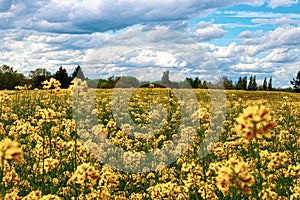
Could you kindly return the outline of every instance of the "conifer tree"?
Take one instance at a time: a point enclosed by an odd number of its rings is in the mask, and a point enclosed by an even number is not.
[[[256,74],[253,78],[253,89],[255,92],[258,88],[256,81]]]
[[[299,92],[300,92],[300,72],[299,70],[295,79],[294,77],[292,81],[289,82],[293,85],[293,87],[294,91]]]
[[[265,90],[266,92],[267,88],[267,78],[265,78],[263,82],[263,90]]]
[[[253,90],[253,78],[251,74],[248,86],[248,90]]]
[[[85,76],[80,66],[78,65],[75,69],[73,73],[71,78],[72,80],[76,77],[80,79],[85,80]]]
[[[268,90],[270,90],[271,92],[272,88],[272,75],[269,80],[268,86]]]
[[[68,88],[69,84],[70,84],[68,74],[66,70],[67,69],[62,68],[62,65],[55,74],[54,77],[54,78],[60,82],[61,84],[61,88]]]

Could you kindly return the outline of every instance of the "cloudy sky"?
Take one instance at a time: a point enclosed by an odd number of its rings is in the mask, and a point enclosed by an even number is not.
[[[138,74],[145,79],[151,79],[147,75],[160,78],[161,69],[171,68],[174,72],[172,76],[201,75],[207,68],[214,67],[213,74],[218,70],[219,75],[225,75],[236,81],[239,76],[245,76],[256,75],[259,85],[265,77],[273,76],[273,86],[278,87],[287,87],[291,86],[289,82],[300,69],[300,2],[296,0],[221,0],[215,1],[205,0],[66,0],[0,0],[0,65],[6,64],[25,74],[37,68],[46,68],[53,73],[62,65],[71,73],[77,65],[81,65],[84,71],[88,77],[94,77],[98,74],[108,76],[113,74],[117,75],[125,73],[134,75]],[[212,62],[204,67],[206,61],[208,57]]]

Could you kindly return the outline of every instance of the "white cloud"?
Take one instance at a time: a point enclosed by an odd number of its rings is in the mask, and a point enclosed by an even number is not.
[[[279,18],[256,18],[251,20],[251,22],[255,23],[266,24],[300,24],[300,21],[298,20],[294,20],[288,17],[284,16],[283,16]]]
[[[265,57],[265,61],[272,62],[292,62],[296,60],[298,56],[297,56],[294,54],[288,52],[288,49],[274,49],[270,54]]]
[[[282,26],[284,27],[279,27],[277,28],[273,31],[269,31],[259,38],[247,38],[242,42],[245,46],[245,50],[248,55],[254,56],[262,52],[268,51],[268,50],[276,48],[280,48],[298,45],[300,45],[300,27],[292,26]]]
[[[284,6],[289,6],[295,4],[299,3],[298,2],[298,0],[271,0],[268,5],[270,7],[274,9],[274,8]]]
[[[229,58],[236,57],[241,53],[243,52],[243,47],[236,44],[236,42],[231,43],[229,46],[219,47],[218,49],[213,55],[218,58]]]
[[[152,23],[162,23],[190,19],[196,16],[206,16],[215,9],[238,4],[246,4],[256,6],[262,5],[264,1],[262,0],[251,1],[225,0],[216,1],[204,0],[190,0],[186,1],[182,0],[129,0],[98,0],[100,1],[84,0],[80,1],[74,0],[63,1],[55,0],[42,0],[38,1],[26,0],[0,0],[0,12],[10,12],[14,14],[14,18],[7,18],[7,22],[1,21],[2,27],[10,27],[32,29],[39,31],[71,33],[72,32],[80,33],[103,32],[110,30],[117,30],[137,24]]]
[[[260,61],[256,61],[252,63],[236,63],[236,64],[231,66],[230,69],[238,71],[242,71],[247,72],[250,74],[253,74],[262,72],[266,73],[268,71],[273,71],[274,69],[274,68],[271,63],[265,63]]]
[[[280,44],[285,45],[300,45],[300,27],[285,27],[281,28],[278,28],[273,32],[278,34],[275,36],[275,39],[273,38],[275,41],[276,38],[277,37]]]
[[[299,13],[293,13],[295,12],[290,13],[268,12],[270,11],[222,11],[224,12],[220,12],[220,14],[228,15],[232,17],[239,18],[248,18],[252,19],[259,18],[264,18],[268,19],[273,18],[278,18],[287,17],[293,19],[299,19],[300,15]]]
[[[141,50],[143,51],[138,52],[138,55],[129,59],[129,62],[135,64],[139,66],[141,65],[156,66],[176,67],[183,67],[187,65],[188,64],[184,61],[178,61],[178,58],[174,57],[171,53],[162,51],[145,50]]]
[[[200,21],[195,27],[196,29],[192,35],[192,36],[196,38],[197,41],[210,41],[214,39],[223,37],[227,32],[228,31],[223,30],[221,25],[215,24],[210,23],[212,22],[206,22]]]
[[[244,31],[240,33],[239,34],[237,37],[238,38],[251,38],[252,34],[252,32],[250,31]]]

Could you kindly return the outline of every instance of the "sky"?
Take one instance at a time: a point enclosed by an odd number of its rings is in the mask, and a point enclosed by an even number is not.
[[[91,78],[108,77],[112,75],[132,75],[137,77],[141,80],[159,80],[164,70],[170,70],[170,79],[180,80],[187,76],[192,77],[198,76],[203,79],[216,78],[220,76],[226,76],[236,82],[239,76],[246,76],[255,75],[258,85],[262,84],[264,77],[272,78],[274,87],[291,87],[290,81],[300,70],[300,2],[296,0],[221,0],[215,1],[205,0],[66,0],[0,0],[0,65],[9,65],[19,72],[26,74],[38,68],[45,68],[54,73],[61,65],[71,74],[77,65],[81,66],[87,77]]]

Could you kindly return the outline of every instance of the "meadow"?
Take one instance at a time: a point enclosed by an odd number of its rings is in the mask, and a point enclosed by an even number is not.
[[[121,99],[113,100],[114,89],[88,89],[84,82],[75,79],[74,85],[68,89],[62,90],[59,83],[53,79],[49,82],[45,82],[43,90],[30,90],[20,87],[13,91],[0,91],[0,199],[183,199],[300,199],[300,94],[266,91],[226,91],[225,110],[222,129],[210,129],[215,125],[209,90],[193,89],[199,107],[187,103],[187,110],[183,114],[181,106],[186,104],[169,89],[155,88],[147,88],[135,90],[126,102]],[[198,153],[202,151],[206,143],[207,155]],[[183,130],[184,134],[178,138],[178,130]],[[186,142],[190,145],[179,145],[180,141]],[[167,147],[168,151],[155,151]],[[128,94],[128,89],[123,89],[124,95]],[[185,95],[185,89],[178,92]],[[128,123],[117,125],[119,121]],[[196,129],[188,129],[195,124]],[[126,153],[120,151],[115,149],[123,149]],[[144,155],[152,155],[151,159]],[[210,137],[211,134],[219,137]]]

